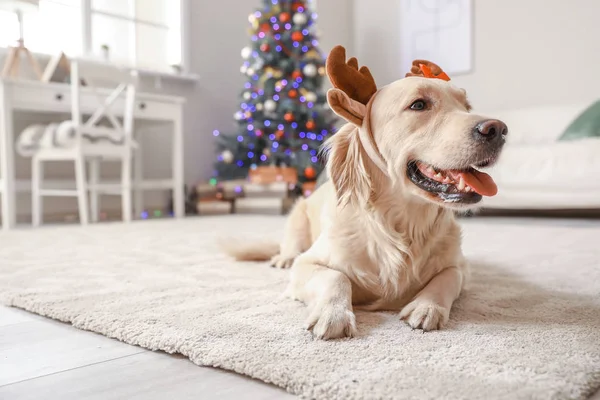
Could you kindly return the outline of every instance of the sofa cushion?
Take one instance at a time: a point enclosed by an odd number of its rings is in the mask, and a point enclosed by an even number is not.
[[[600,138],[583,138],[577,141],[564,141],[547,144],[534,144],[507,146],[500,157],[499,162],[487,171],[497,183],[500,193],[504,188],[511,189],[536,190],[543,191],[547,189],[572,190],[600,190],[600,179],[597,179],[597,175],[600,170]]]
[[[590,137],[600,137],[600,100],[594,103],[586,109],[570,124],[559,138],[559,140],[577,140]]]
[[[568,104],[531,107],[516,109],[494,110],[481,113],[484,115],[500,119],[507,124],[509,132],[507,139],[508,145],[519,144],[546,144],[555,143],[565,130],[582,111],[589,107],[589,101],[584,102]]]

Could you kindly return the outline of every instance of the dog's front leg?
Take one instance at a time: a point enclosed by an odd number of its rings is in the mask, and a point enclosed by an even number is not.
[[[339,271],[318,264],[318,259],[305,252],[295,260],[291,272],[291,280],[287,290],[287,295],[295,299],[306,303],[309,308],[309,316],[305,324],[305,328],[312,331],[315,336],[320,339],[329,339],[355,336],[356,332],[355,316],[352,310],[352,292],[351,283],[348,277]]]
[[[420,328],[426,331],[440,329],[447,323],[453,302],[458,298],[462,289],[463,279],[463,273],[457,268],[451,267],[445,269],[432,278],[428,284],[418,293],[412,301],[401,310],[400,318],[405,321],[414,329]]]

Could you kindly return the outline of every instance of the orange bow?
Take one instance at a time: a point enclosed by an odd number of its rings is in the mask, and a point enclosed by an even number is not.
[[[436,78],[441,79],[446,81],[450,81],[450,79],[448,75],[443,71],[442,71],[437,75],[434,74],[432,70],[428,65],[424,64],[419,64],[420,69],[422,72],[424,77],[429,78]]]

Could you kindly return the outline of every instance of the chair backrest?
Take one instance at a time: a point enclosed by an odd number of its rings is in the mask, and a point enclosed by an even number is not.
[[[92,131],[104,117],[109,121],[113,129],[121,135],[126,143],[131,143],[133,135],[133,116],[138,79],[137,72],[124,68],[83,60],[71,60],[71,74],[72,120],[77,132],[78,143],[81,139],[81,134],[88,130]],[[83,121],[81,107],[82,89],[94,94],[99,106],[84,123]],[[125,94],[124,109],[120,114],[124,117],[122,124],[113,112],[115,103]]]

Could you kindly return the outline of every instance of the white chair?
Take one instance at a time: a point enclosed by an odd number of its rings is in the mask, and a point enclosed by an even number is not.
[[[88,224],[90,212],[92,221],[96,222],[99,218],[99,194],[121,195],[122,201],[122,218],[124,222],[132,221],[132,157],[137,146],[133,138],[133,115],[137,84],[137,76],[135,72],[78,60],[71,62],[71,120],[45,127],[46,145],[38,148],[32,153],[32,225],[39,226],[42,222],[44,196],[77,196],[80,224]],[[44,171],[44,164],[48,161],[73,161],[75,168],[75,190],[56,190],[43,187]],[[104,160],[121,161],[121,174],[120,185],[100,185],[100,163]],[[90,97],[98,99],[98,107],[84,123],[81,109],[82,99],[89,103]],[[117,105],[125,107],[118,115],[122,115],[122,122],[112,113]],[[106,89],[106,82],[117,82],[117,87],[111,91]],[[86,161],[90,164],[90,176],[89,185],[86,180]],[[104,117],[111,126],[98,126]],[[96,85],[97,81],[103,83],[102,90]],[[88,189],[89,190],[90,210],[88,208]]]

